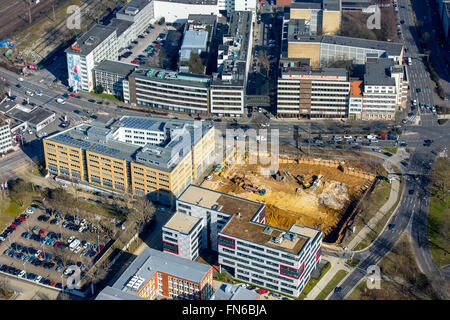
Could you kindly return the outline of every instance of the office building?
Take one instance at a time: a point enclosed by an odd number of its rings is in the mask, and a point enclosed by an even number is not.
[[[355,64],[365,64],[366,58],[372,55],[376,55],[377,57],[393,59],[397,64],[401,64],[403,59],[403,45],[399,43],[362,39],[333,35],[322,35],[318,36],[314,35],[309,24],[305,23],[305,19],[294,19],[286,14],[283,23],[283,30],[281,48],[281,59],[303,59],[306,63],[312,67],[321,67],[331,66],[334,62],[342,60],[350,60]]]
[[[116,19],[130,22],[129,32],[127,40],[130,41],[123,46],[119,46],[120,49],[128,45],[131,41],[135,39],[146,30],[151,23],[154,17],[154,1],[150,0],[131,0],[122,8],[118,11],[116,15]]]
[[[208,46],[209,35],[207,31],[201,30],[187,30],[184,34],[179,54],[180,54],[180,61],[189,61],[192,52],[198,54],[200,57],[202,54],[207,52]]]
[[[281,69],[277,84],[277,115],[283,117],[324,118],[342,119],[347,117],[348,98],[350,89],[350,84],[348,80],[348,74],[346,70],[341,68],[322,68],[300,67],[289,67],[291,63],[287,63]]]
[[[219,0],[153,0],[154,6],[154,16],[157,21],[164,17],[166,22],[173,23],[183,23],[187,21],[189,14],[215,15],[219,15],[219,12],[217,2]]]
[[[209,300],[213,292],[212,284],[213,278],[213,270],[211,266],[204,264],[191,261],[149,248],[145,248],[115,282],[112,286],[108,286],[99,293],[95,300],[152,300],[166,298],[177,300]]]
[[[118,98],[122,100],[124,99],[124,81],[125,83],[125,88],[127,89],[128,82],[128,77],[135,69],[137,65],[110,60],[102,60],[94,69],[95,84],[102,87],[104,92],[111,94]],[[127,90],[126,91],[126,93],[129,94]]]
[[[233,12],[238,11],[250,11],[254,13],[252,14],[256,14],[257,5],[257,1],[255,0],[218,0],[217,4],[218,6],[219,11],[224,13],[224,15],[228,16],[228,17],[232,15]]]
[[[2,154],[8,152],[8,151],[13,149],[11,130],[9,122],[9,119],[0,114],[0,154]]]
[[[246,91],[251,55],[249,53],[252,47],[253,21],[253,14],[249,11],[237,11],[232,13],[230,23],[229,34],[223,36],[222,44],[218,49],[218,58],[217,65],[218,73],[213,75],[211,83],[211,103],[210,112],[215,115],[224,116],[243,116],[246,105],[245,93]]]
[[[206,237],[205,221],[202,219],[177,212],[169,220],[162,228],[163,251],[172,254],[177,255],[185,259],[194,260],[199,256],[200,249],[206,247],[205,241],[207,240]]]
[[[191,227],[186,228],[190,234],[191,241],[197,237],[208,248],[218,252],[220,265],[234,277],[241,280],[287,294],[294,296],[298,296],[308,281],[312,272],[321,258],[322,231],[293,224],[288,231],[265,225],[265,205],[260,203],[196,186],[191,185],[177,198],[177,213],[203,220],[203,232]],[[167,233],[163,233],[164,240],[163,248],[176,254],[174,248],[178,246],[178,256],[186,256],[180,251],[179,240],[174,238],[168,241]],[[194,222],[198,223],[197,219],[192,219],[191,226]]]
[[[341,20],[341,0],[298,0],[290,4],[290,19],[302,19],[310,26],[311,34],[315,35],[320,34],[335,34],[339,31]]]
[[[408,88],[404,84],[404,77],[405,73],[404,66],[395,64],[391,59],[370,58],[366,61],[362,93],[363,97],[361,118],[364,120],[395,120],[396,107],[402,107],[406,106],[406,99]]]
[[[189,184],[200,176],[214,159],[214,127],[210,123],[156,118],[124,116],[118,120],[114,119],[105,124],[95,122],[91,124],[84,123],[64,131],[43,139],[44,151],[46,166],[50,174],[111,189],[117,192],[128,192],[142,196],[147,195],[151,200],[165,204],[172,205],[178,195],[182,193]]]
[[[25,130],[30,129],[39,132],[56,119],[56,115],[55,113],[36,106],[32,106],[28,104],[18,104],[13,101],[8,101],[10,102],[4,103],[0,106],[0,111],[3,115],[9,119],[9,123],[12,132],[20,130]]]
[[[118,60],[117,34],[115,28],[101,25],[96,25],[84,34],[65,50],[67,59],[68,75],[68,80],[69,86],[74,90],[91,91],[94,87],[94,81],[93,68],[99,63],[104,60]]]
[[[131,103],[158,109],[173,111],[185,112],[195,114],[209,114],[209,84],[211,81],[211,77],[203,75],[189,73],[170,71],[158,68],[137,68],[129,77],[128,82],[130,98]]]

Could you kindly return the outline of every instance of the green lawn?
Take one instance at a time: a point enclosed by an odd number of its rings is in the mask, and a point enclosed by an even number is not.
[[[398,205],[400,201],[402,192],[399,192],[398,195],[397,199],[395,203],[390,210],[386,213],[382,219],[378,221],[374,228],[370,231],[365,239],[361,240],[358,244],[354,249],[354,251],[356,251],[364,249],[370,245],[378,236],[383,229],[387,222]],[[403,182],[401,182],[399,188],[401,191],[403,187]]]
[[[388,199],[390,194],[391,185],[388,181],[380,180],[377,184],[372,192],[362,205],[361,207],[361,211],[358,213],[354,223],[355,228],[355,232],[349,237],[345,240],[346,244],[350,243],[350,242],[354,237],[367,223],[378,211]],[[387,171],[386,176],[387,178]]]
[[[28,205],[23,205],[25,206],[21,207],[16,203],[7,199],[2,201],[0,204],[0,224],[4,227],[5,227],[10,224],[13,219],[19,215],[22,211],[26,209]]]
[[[295,299],[297,300],[302,300],[306,298],[306,297],[320,280],[329,270],[331,268],[331,264],[329,263],[328,262],[322,270],[320,275],[319,278],[311,278],[308,282],[298,298]]]
[[[93,91],[91,91],[90,94],[106,99],[111,100],[117,102],[121,102],[118,98],[113,95],[105,93],[97,93]]]
[[[428,220],[428,237],[433,258],[438,266],[441,267],[450,264],[450,244],[448,236],[448,227],[450,219],[450,211],[447,205],[447,203],[435,197],[430,198],[430,206]],[[450,201],[450,196],[448,196],[446,201]]]
[[[343,270],[339,270],[335,275],[315,299],[316,300],[325,300],[326,298],[342,280],[348,273],[347,271]]]
[[[399,148],[393,147],[384,147],[380,148],[380,149],[384,150],[393,154],[397,154],[396,153],[398,149]]]

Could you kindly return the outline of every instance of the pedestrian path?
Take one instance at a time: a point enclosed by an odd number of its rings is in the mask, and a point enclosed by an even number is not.
[[[345,264],[345,260],[332,256],[324,255],[322,259],[330,262],[331,267],[328,271],[320,280],[308,294],[305,298],[305,300],[314,300],[321,292],[326,286],[333,278],[339,270],[345,270],[350,273],[351,269]]]

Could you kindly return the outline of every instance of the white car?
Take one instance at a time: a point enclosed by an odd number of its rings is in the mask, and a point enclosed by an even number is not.
[[[73,252],[75,253],[79,253],[81,251],[82,247],[80,246],[79,246],[75,248]]]
[[[205,178],[207,181],[208,181],[212,179],[212,175],[210,175]]]
[[[26,211],[27,213],[32,214],[34,213],[35,209],[32,207],[28,207]]]
[[[80,227],[78,231],[79,232],[81,233],[82,232],[87,228],[84,227]]]
[[[34,95],[33,92],[32,92],[28,90],[26,92],[27,95],[32,96]]]
[[[69,236],[68,242],[69,244],[76,239],[74,238],[76,237],[72,236],[70,238]]]
[[[31,135],[33,132],[30,130],[28,130],[28,133]]]
[[[35,93],[37,96],[42,96],[42,92],[40,90],[36,90]]]
[[[26,272],[27,271],[23,270],[19,273],[18,277],[19,275],[20,278],[24,278],[26,274]]]
[[[39,283],[39,282],[42,278],[42,276],[37,276],[35,280],[35,282]]]
[[[82,221],[80,223],[81,226],[83,226],[88,222],[84,219],[82,219]]]
[[[65,104],[65,100],[62,98],[58,98],[57,97],[56,102],[61,104]]]
[[[348,140],[352,139],[353,137],[350,135],[345,135],[344,138]]]
[[[366,138],[370,140],[372,140],[376,139],[376,136],[371,134],[369,136],[368,134]]]
[[[35,253],[35,257],[39,257],[39,255],[40,255],[42,251],[40,250],[39,250]]]
[[[22,82],[25,80],[21,77],[20,76],[17,80],[21,82]]]

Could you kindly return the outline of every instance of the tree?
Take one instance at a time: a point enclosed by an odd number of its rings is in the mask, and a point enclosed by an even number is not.
[[[128,216],[128,220],[132,223],[136,232],[142,232],[147,224],[151,221],[153,217],[156,210],[152,202],[146,196],[142,196],[135,201]]]
[[[102,85],[98,84],[100,85],[96,85],[94,91],[94,92],[98,94],[102,94],[104,91],[104,87],[103,89]]]
[[[9,83],[6,79],[0,79],[0,96],[1,98],[5,96],[8,88],[9,88],[10,84]]]

